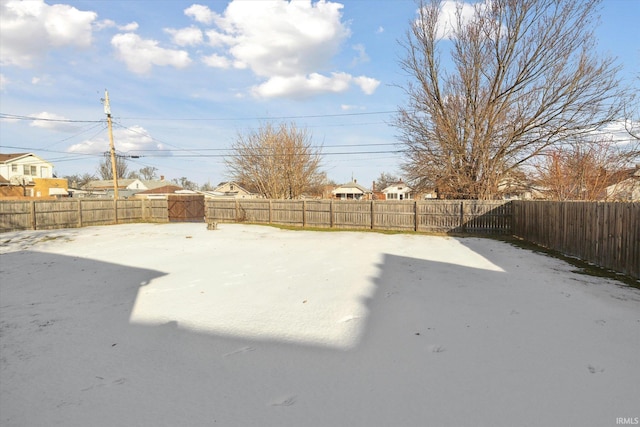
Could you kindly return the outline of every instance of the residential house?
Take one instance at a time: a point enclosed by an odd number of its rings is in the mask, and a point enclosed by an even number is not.
[[[162,176],[160,180],[123,179],[118,179],[118,196],[125,198],[130,197],[137,193],[162,187],[169,185]],[[88,192],[88,197],[113,197],[114,187],[114,180],[94,180],[86,184],[82,189]]]
[[[404,182],[400,181],[401,182],[394,183],[388,186],[384,189],[382,191],[385,197],[385,200],[409,200],[413,199],[413,191],[411,187],[407,186]]]
[[[203,192],[205,195],[205,197],[214,198],[223,198],[246,199],[250,199],[259,198],[259,195],[251,192],[235,182],[230,181],[228,182],[224,182],[220,184],[212,191]]]
[[[34,197],[41,198],[64,197],[68,197],[68,184],[66,179],[58,179],[53,176],[53,164],[39,157],[32,153],[14,153],[10,154],[0,154],[0,197],[12,197],[27,198]]]
[[[635,169],[630,169],[620,172],[617,176],[616,182],[610,185],[606,189],[606,194],[607,200],[636,202],[640,202],[640,164],[636,164]]]
[[[357,180],[353,180],[353,181],[339,186],[332,191],[332,197],[342,200],[367,200],[371,199],[372,195],[372,191],[368,189],[357,183]]]

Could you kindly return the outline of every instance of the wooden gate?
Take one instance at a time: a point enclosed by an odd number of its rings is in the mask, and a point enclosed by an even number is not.
[[[168,195],[168,216],[170,222],[204,222],[205,211],[204,208],[204,195]]]

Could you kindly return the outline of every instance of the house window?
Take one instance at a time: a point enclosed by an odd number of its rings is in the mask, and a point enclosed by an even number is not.
[[[30,166],[26,165],[23,165],[23,175],[30,175]]]
[[[32,166],[30,167],[31,175],[33,176],[37,176],[37,168],[36,166]]]
[[[234,186],[232,183],[230,186],[230,191],[234,191]]]
[[[12,172],[17,173],[18,171],[18,166],[17,164],[13,164],[12,167]]]

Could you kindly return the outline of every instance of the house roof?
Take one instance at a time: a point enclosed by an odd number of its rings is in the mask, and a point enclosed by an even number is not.
[[[112,189],[114,186],[114,180],[94,180],[87,183],[84,187],[86,189]],[[131,184],[136,179],[118,179],[118,188],[124,188]]]
[[[412,188],[410,187],[405,183],[401,181],[399,182],[388,185],[384,190],[383,188],[382,192],[385,193],[391,192],[400,193],[405,193],[412,192]],[[402,187],[400,188],[397,187]]]
[[[332,191],[333,194],[352,193],[356,190],[364,194],[372,192],[363,186],[354,181],[348,183],[340,185]]]
[[[176,186],[172,184],[168,184],[166,181],[162,180],[139,180],[149,189],[156,189],[165,187],[170,186],[174,186],[179,188],[182,189],[182,187]]]
[[[223,182],[218,185],[213,191],[213,193],[219,192],[230,194],[236,194],[242,192],[246,193],[247,194],[251,194],[251,192],[247,190],[238,184],[234,181],[230,181],[226,182]],[[227,185],[234,185],[236,188],[232,191],[223,191],[222,188],[223,187]]]
[[[8,154],[4,153],[0,153],[0,162],[3,163],[7,163],[24,157],[31,156],[38,157],[31,153],[12,153]]]
[[[135,193],[138,194],[142,195],[149,194],[172,194],[183,190],[183,188],[175,185],[165,185],[163,186],[154,188],[139,192]]]
[[[147,189],[154,189],[163,187],[169,185],[166,181],[162,180],[141,180],[136,178],[132,179],[128,179],[120,178],[118,181],[118,188],[125,188],[137,181],[141,182]],[[112,189],[114,185],[113,180],[95,180],[91,181],[84,186],[85,189]]]

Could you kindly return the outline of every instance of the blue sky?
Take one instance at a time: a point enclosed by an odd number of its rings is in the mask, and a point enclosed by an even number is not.
[[[109,90],[116,148],[121,154],[141,156],[128,164],[133,171],[151,165],[168,179],[185,177],[199,184],[227,181],[224,157],[235,138],[269,120],[292,122],[309,130],[314,144],[323,146],[323,168],[331,180],[341,183],[354,179],[368,186],[383,172],[399,175],[401,162],[395,129],[390,126],[395,110],[405,101],[401,86],[407,79],[397,63],[402,54],[399,44],[417,10],[414,1],[355,0],[314,2],[256,1],[101,0],[60,2],[33,0],[20,1],[0,0],[0,114],[0,152],[33,152],[54,163],[57,176],[95,172],[109,142],[101,99]],[[601,7],[601,24],[596,30],[599,52],[618,57],[624,84],[640,87],[640,0],[604,0]],[[48,120],[20,120],[14,116],[43,118]]]

